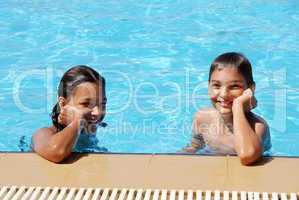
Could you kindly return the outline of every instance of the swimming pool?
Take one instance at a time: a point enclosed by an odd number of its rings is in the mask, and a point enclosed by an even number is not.
[[[156,1],[99,1],[91,0],[82,2],[78,1],[32,1],[12,0],[0,2],[0,104],[1,113],[0,118],[0,151],[15,151],[28,150],[31,136],[36,129],[51,124],[49,114],[56,100],[56,91],[59,79],[64,71],[73,65],[84,64],[89,65],[100,71],[107,80],[108,113],[105,119],[108,126],[99,130],[93,142],[112,152],[133,153],[173,153],[185,146],[190,139],[192,117],[198,108],[208,106],[207,84],[209,65],[216,56],[224,52],[231,51],[243,52],[252,62],[257,89],[256,94],[260,105],[254,110],[269,122],[272,139],[271,155],[288,156],[299,156],[299,108],[298,103],[299,81],[299,45],[298,41],[299,19],[299,1],[224,1]]]

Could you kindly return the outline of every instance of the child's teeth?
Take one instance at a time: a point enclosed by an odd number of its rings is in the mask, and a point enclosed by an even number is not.
[[[229,102],[222,102],[224,101],[220,102],[221,105],[226,106],[230,104]]]

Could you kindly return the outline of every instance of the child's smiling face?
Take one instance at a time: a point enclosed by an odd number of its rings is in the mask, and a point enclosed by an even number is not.
[[[84,119],[85,119],[87,123],[86,125],[94,125],[96,128],[96,124],[100,122],[104,118],[105,114],[106,106],[106,98],[105,94],[99,84],[89,82],[85,82],[80,84],[76,87],[74,92],[70,97],[69,102],[68,100],[67,105],[75,107],[78,110],[83,113]],[[91,131],[95,133],[96,130]]]
[[[219,111],[221,115],[232,115],[232,107],[234,99],[242,95],[244,90],[248,88],[246,81],[243,76],[239,73],[237,68],[233,67],[223,67],[219,66],[212,72],[208,88],[209,90],[209,95],[212,103],[215,108]]]

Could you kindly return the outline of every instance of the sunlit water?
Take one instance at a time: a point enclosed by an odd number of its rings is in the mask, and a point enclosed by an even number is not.
[[[192,118],[197,109],[211,105],[207,96],[207,82],[210,63],[217,55],[229,51],[243,52],[252,62],[257,89],[256,94],[259,103],[255,111],[266,119],[270,126],[272,141],[271,155],[299,156],[299,107],[298,102],[299,70],[299,46],[298,42],[299,18],[299,1],[178,1],[94,1],[32,1],[0,1],[0,132],[0,151],[28,151],[32,134],[36,129],[51,125],[49,114],[56,100],[57,86],[62,74],[71,66],[82,64],[91,66],[98,70],[107,80],[108,111],[105,121],[109,126],[99,129],[96,136],[81,136],[87,139],[91,148],[82,150],[139,153],[174,153],[186,145],[190,140]],[[84,138],[79,145],[84,146]]]

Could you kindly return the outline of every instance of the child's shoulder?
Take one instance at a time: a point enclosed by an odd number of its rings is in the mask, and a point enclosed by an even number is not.
[[[31,145],[34,150],[36,150],[36,147],[40,145],[39,144],[46,142],[44,141],[49,141],[50,137],[54,135],[56,132],[56,130],[54,126],[50,126],[52,127],[46,127],[38,129],[32,136],[31,141]]]
[[[218,113],[217,112],[214,108],[203,108],[199,110],[194,114],[194,120],[198,122],[199,123],[207,123],[211,122],[212,119],[216,117],[214,116]]]
[[[56,133],[57,131],[55,127],[53,126],[49,127],[44,127],[37,130],[33,135],[33,137],[39,137],[41,135],[52,135]]]

